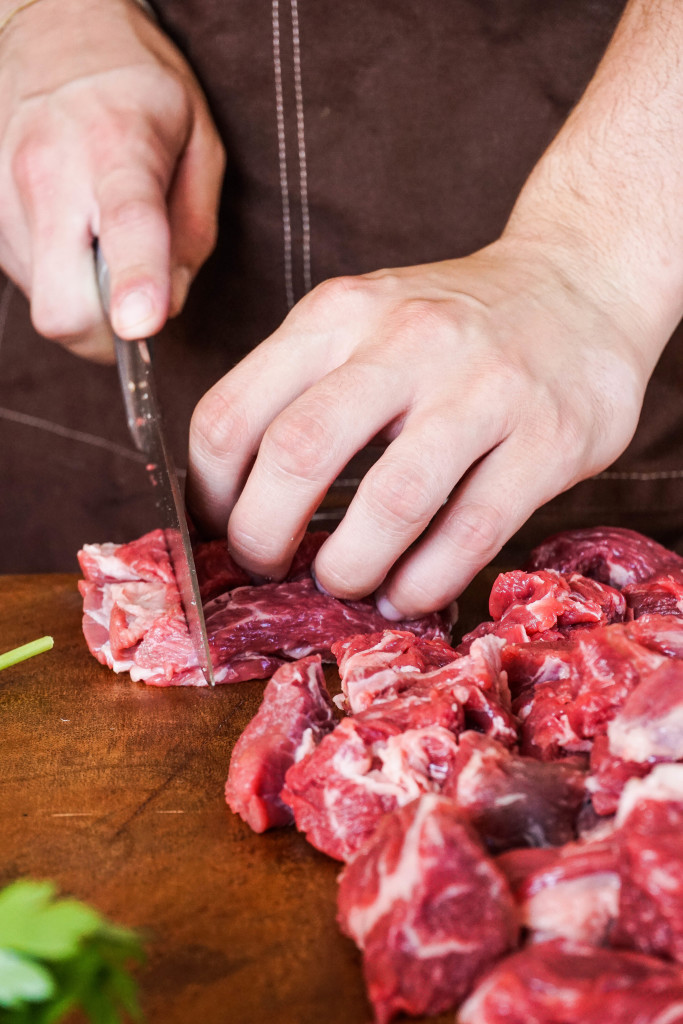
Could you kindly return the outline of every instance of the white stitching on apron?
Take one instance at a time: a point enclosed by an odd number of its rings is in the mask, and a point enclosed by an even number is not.
[[[287,307],[291,309],[294,304],[294,298],[292,264],[292,240],[286,157],[286,146],[280,41],[279,0],[272,0],[273,65],[274,69],[278,153],[282,207],[284,254],[284,269]]]
[[[644,482],[657,480],[678,479],[683,479],[683,470],[668,470],[647,472],[629,471],[611,471],[607,470],[597,475],[591,479],[598,480],[628,480]]]
[[[312,286],[311,263],[310,219],[308,195],[307,161],[305,140],[300,38],[298,7],[298,0],[291,0],[292,34],[297,130],[301,208],[302,232],[302,248],[304,291],[309,292]]]

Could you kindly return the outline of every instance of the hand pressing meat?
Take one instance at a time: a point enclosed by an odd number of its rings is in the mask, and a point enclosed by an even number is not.
[[[605,468],[623,451],[635,430],[648,377],[683,311],[683,271],[679,255],[683,242],[682,77],[683,10],[671,0],[633,0],[586,94],[525,185],[501,238],[467,258],[329,280],[297,304],[282,326],[210,390],[195,410],[190,443],[190,493],[194,511],[210,529],[227,534],[236,561],[259,576],[282,578],[305,527],[336,475],[362,446],[377,436],[389,443],[384,454],[365,475],[342,523],[317,555],[315,570],[319,586],[339,598],[356,598],[378,589],[382,612],[397,619],[442,607],[457,594],[537,507],[575,483]]]
[[[180,53],[133,0],[43,0],[26,7],[0,1],[0,22],[15,11],[0,36],[0,265],[29,298],[35,330],[83,356],[108,362],[113,359],[112,337],[102,318],[93,266],[92,241],[98,235],[111,272],[113,323],[124,338],[141,338],[158,331],[168,316],[180,312],[192,278],[213,247],[224,155],[200,88]]]

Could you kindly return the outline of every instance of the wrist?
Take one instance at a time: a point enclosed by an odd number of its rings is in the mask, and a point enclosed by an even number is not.
[[[613,319],[626,337],[632,339],[644,368],[649,376],[683,313],[683,263],[656,231],[650,231],[625,209],[616,208],[601,200],[601,182],[592,182],[588,174],[585,186],[571,182],[571,163],[551,151],[538,165],[516,203],[502,237],[507,243],[532,252],[547,263],[562,280],[566,289],[582,296]]]

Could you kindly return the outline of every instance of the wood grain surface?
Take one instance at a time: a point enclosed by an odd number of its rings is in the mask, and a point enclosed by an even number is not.
[[[0,673],[0,883],[19,877],[53,878],[63,891],[88,901],[120,923],[140,929],[147,938],[148,962],[139,972],[146,1020],[151,1024],[365,1024],[373,1018],[364,993],[359,953],[336,927],[336,878],[341,866],[313,849],[292,828],[256,835],[225,807],[223,791],[232,746],[258,706],[264,682],[220,686],[215,689],[150,688],[108,671],[90,656],[81,633],[81,603],[75,575],[0,576],[0,652],[48,633],[55,637],[54,650]],[[494,570],[489,570],[474,584],[463,602],[468,626],[485,617],[485,598]],[[430,1021],[453,1021],[452,1013]]]

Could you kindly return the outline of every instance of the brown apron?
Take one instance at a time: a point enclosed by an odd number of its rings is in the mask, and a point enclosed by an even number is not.
[[[155,348],[161,395],[178,466],[185,466],[188,420],[199,397],[248,350],[278,326],[290,305],[312,285],[328,277],[464,255],[497,238],[525,178],[590,78],[624,6],[624,0],[301,0],[160,0],[155,5],[163,26],[189,58],[207,94],[229,155],[218,249],[195,283],[184,316],[169,325]],[[0,278],[0,429],[2,572],[74,570],[76,549],[85,541],[127,540],[156,524],[144,469],[127,435],[115,371],[79,360],[32,332],[26,302],[16,289]],[[680,332],[671,341],[649,389],[639,430],[627,453],[609,471],[574,488],[539,511],[516,539],[517,548],[561,527],[608,523],[638,528],[672,544],[683,536],[683,419],[680,400],[683,371]],[[344,474],[326,506],[343,505],[372,454],[362,453]]]

